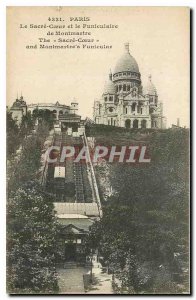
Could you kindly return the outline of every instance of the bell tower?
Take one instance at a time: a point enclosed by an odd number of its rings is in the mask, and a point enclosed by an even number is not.
[[[71,102],[70,113],[73,114],[77,114],[78,112],[78,103],[75,99]]]

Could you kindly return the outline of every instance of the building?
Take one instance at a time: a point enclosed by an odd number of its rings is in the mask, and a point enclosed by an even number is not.
[[[151,76],[149,76],[147,85],[143,89],[142,85],[141,76],[137,62],[131,55],[129,51],[129,43],[125,43],[125,52],[117,62],[113,74],[110,72],[108,80],[105,84],[101,100],[94,102],[94,119],[95,123],[130,128],[165,128],[165,118],[163,115],[163,108],[162,103],[159,102],[156,88],[152,82]]]
[[[75,155],[61,159],[62,149],[67,146],[74,147],[76,156],[84,146],[90,156],[88,142],[85,132],[84,123],[77,114],[63,114],[59,120],[58,124],[55,123],[54,130],[51,130],[47,139],[44,144],[44,149],[41,160],[40,177],[40,183],[42,184],[43,190],[53,196],[53,201],[55,214],[61,226],[58,245],[60,254],[57,264],[60,267],[69,267],[70,263],[80,265],[88,264],[87,260],[89,253],[85,241],[91,225],[102,216],[102,209],[95,175],[92,163],[85,160],[79,161],[75,161]],[[56,162],[48,162],[45,158],[46,151],[52,146],[57,147],[60,151],[55,149],[51,156],[57,158]],[[96,256],[93,262],[96,263]]]
[[[29,104],[27,109],[32,113],[32,114],[36,112],[36,110],[48,110],[53,113],[54,118],[59,121],[59,117],[63,115],[70,114],[76,114],[78,110],[78,104],[74,99],[73,103],[72,101],[70,106],[69,106],[62,104],[61,105],[58,101],[55,103],[41,103]]]
[[[16,120],[17,124],[20,125],[22,121],[22,117],[26,115],[27,113],[27,106],[26,101],[24,101],[22,94],[21,96],[18,100],[18,97],[17,97],[10,110],[13,119]]]
[[[70,125],[71,119],[72,121],[73,125],[74,123],[76,128],[80,122],[81,118],[81,117],[77,115],[78,109],[78,104],[76,100],[72,101],[70,106],[62,104],[61,105],[58,101],[54,103],[40,103],[30,104],[28,105],[24,99],[22,95],[19,99],[17,98],[10,109],[10,111],[12,114],[12,118],[16,120],[19,126],[21,123],[23,115],[24,117],[29,111],[32,115],[34,114],[38,111],[50,111],[56,121],[59,121],[62,125],[64,122],[65,126],[68,122]]]
[[[70,261],[80,263],[85,263],[86,261],[85,239],[89,232],[89,227],[97,220],[99,220],[100,216],[97,204],[95,202],[89,203],[65,203],[55,202],[54,205],[55,210],[58,220],[61,225],[61,231],[59,239],[59,249],[62,254],[61,258],[59,262],[60,264],[65,263]]]

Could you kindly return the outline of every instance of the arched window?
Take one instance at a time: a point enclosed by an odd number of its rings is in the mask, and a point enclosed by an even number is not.
[[[125,126],[128,130],[131,126],[131,122],[128,118],[125,122]]]
[[[136,103],[133,103],[131,107],[132,107],[132,112],[135,112],[136,107]]]
[[[53,113],[53,117],[56,118],[57,116],[57,112],[58,111],[54,110],[51,112]]]
[[[126,115],[128,112],[128,108],[126,106],[125,111]]]
[[[62,115],[63,113],[63,111],[61,109],[59,112],[59,115]]]
[[[146,128],[146,125],[147,121],[146,120],[142,120],[141,123],[141,128]]]
[[[150,102],[153,102],[153,97],[151,95],[149,98]]]
[[[130,85],[127,86],[127,91],[130,91]]]
[[[138,128],[138,120],[136,118],[133,122],[133,128]]]
[[[119,93],[122,89],[122,85],[119,85]]]
[[[113,99],[113,97],[111,96],[109,96],[109,101],[112,101]]]
[[[152,113],[154,113],[154,108],[150,108],[149,112]]]
[[[107,101],[107,97],[104,97],[104,100]]]
[[[126,85],[124,83],[123,87],[123,91],[126,91]]]

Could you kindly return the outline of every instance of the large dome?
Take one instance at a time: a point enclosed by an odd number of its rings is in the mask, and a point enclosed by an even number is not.
[[[129,50],[129,45],[127,42],[125,45],[125,52],[117,62],[117,63],[114,70],[114,75],[115,73],[124,72],[128,72],[126,71],[132,72],[139,73],[139,68],[137,63],[133,56],[130,55]]]
[[[114,83],[112,81],[111,75],[110,73],[109,78],[107,82],[105,82],[103,94],[115,94],[116,91]]]
[[[152,77],[150,74],[148,78],[149,79],[147,85],[144,87],[143,94],[146,95],[156,96],[157,95],[157,91],[155,86],[152,82]]]

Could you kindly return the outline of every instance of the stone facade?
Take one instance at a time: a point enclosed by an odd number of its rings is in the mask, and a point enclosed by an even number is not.
[[[162,104],[158,100],[157,90],[152,82],[151,75],[149,78],[147,86],[143,89],[138,65],[135,59],[129,54],[129,44],[125,43],[125,52],[117,63],[113,73],[109,73],[109,78],[104,87],[102,98],[98,101],[94,101],[94,119],[95,123],[130,128],[165,128],[165,118],[163,115],[163,109]]]
[[[26,115],[27,113],[27,105],[23,98],[22,94],[21,96],[18,100],[18,96],[17,98],[13,104],[10,110],[13,119],[16,120],[16,121],[19,126],[22,120],[22,117]]]
[[[55,103],[40,103],[32,104],[28,105],[28,111],[30,111],[33,115],[33,113],[36,109],[41,110],[47,110],[51,111],[56,119],[57,120],[59,120],[59,118],[61,115],[68,114],[76,114],[78,111],[78,103],[75,101],[71,102],[71,105],[69,106],[62,104],[61,105],[58,101]]]
[[[36,110],[48,110],[53,113],[54,118],[58,121],[58,120],[63,118],[63,116],[73,115],[77,114],[78,110],[78,104],[76,101],[72,101],[70,106],[65,105],[61,104],[57,101],[56,103],[40,103],[30,104],[28,105],[24,100],[22,95],[19,99],[17,98],[10,109],[10,111],[12,114],[12,118],[16,120],[19,126],[22,120],[22,116],[25,116],[29,111],[32,115]]]

